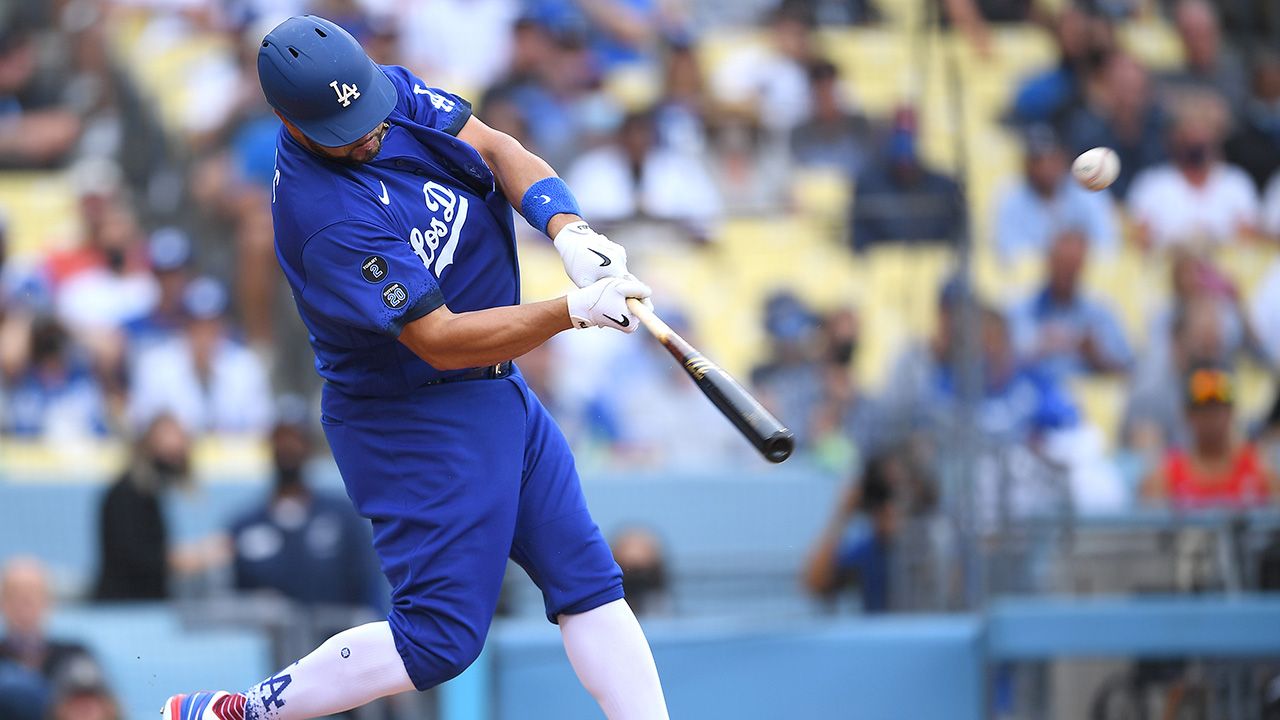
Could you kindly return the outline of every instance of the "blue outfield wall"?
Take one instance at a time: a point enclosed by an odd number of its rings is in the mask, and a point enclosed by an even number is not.
[[[983,674],[980,623],[974,618],[961,617],[855,620],[761,628],[757,625],[725,623],[713,628],[706,622],[651,622],[646,624],[673,717],[730,717],[739,719],[818,718],[978,720],[982,715]],[[593,700],[579,685],[553,627],[521,624],[496,628],[490,640],[490,683],[495,689],[489,716],[495,720],[597,720],[601,715]]]

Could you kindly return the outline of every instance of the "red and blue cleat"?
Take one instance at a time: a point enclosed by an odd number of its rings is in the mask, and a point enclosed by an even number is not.
[[[176,695],[169,698],[162,709],[162,720],[244,720],[245,695],[239,693],[233,694],[222,691],[216,692],[199,692],[187,695]]]

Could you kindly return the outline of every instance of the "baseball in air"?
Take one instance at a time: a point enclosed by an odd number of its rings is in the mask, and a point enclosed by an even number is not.
[[[1113,183],[1117,177],[1120,169],[1119,159],[1114,150],[1106,147],[1097,147],[1084,152],[1076,158],[1072,166],[1072,174],[1080,184],[1089,190],[1098,191],[1105,189]]]

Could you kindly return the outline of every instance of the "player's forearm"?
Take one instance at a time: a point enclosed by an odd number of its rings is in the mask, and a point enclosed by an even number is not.
[[[554,335],[571,327],[566,299],[562,298],[527,305],[499,307],[456,314],[443,307],[407,325],[398,339],[428,363],[439,370],[452,370],[492,365],[514,359],[532,350]]]
[[[475,144],[494,174],[500,188],[510,204],[518,211],[522,211],[523,200],[530,187],[540,180],[557,175],[554,170],[545,160],[528,150],[518,141],[508,135],[489,130],[482,140],[474,140]],[[577,214],[559,213],[551,218],[546,228],[547,235],[553,237],[566,225],[581,220]],[[461,136],[466,139],[465,131]]]

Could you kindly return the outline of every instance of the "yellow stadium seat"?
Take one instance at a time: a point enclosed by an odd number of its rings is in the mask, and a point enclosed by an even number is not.
[[[1178,67],[1183,61],[1183,54],[1180,42],[1174,27],[1158,19],[1123,24],[1118,27],[1121,44],[1148,68],[1156,71]]]
[[[52,248],[69,247],[77,241],[80,235],[80,224],[76,196],[70,177],[64,172],[7,172],[0,174],[0,209],[6,217],[8,225],[10,252],[16,257],[44,252]]]
[[[1070,381],[1070,393],[1075,400],[1084,419],[1090,424],[1098,428],[1110,444],[1114,444],[1119,435],[1120,426],[1123,420],[1123,413],[1126,394],[1126,382],[1123,378],[1081,377]]]

